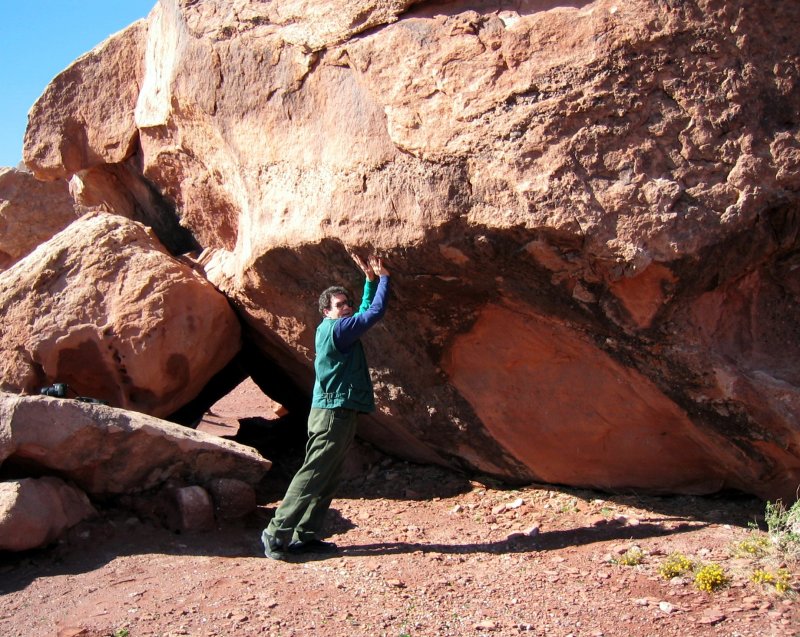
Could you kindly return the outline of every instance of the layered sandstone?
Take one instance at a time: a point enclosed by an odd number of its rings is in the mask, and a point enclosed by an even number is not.
[[[205,270],[247,321],[248,337],[301,387],[311,386],[316,294],[332,281],[361,286],[344,247],[375,249],[386,255],[394,273],[394,303],[384,323],[367,337],[380,406],[361,434],[392,452],[525,481],[532,479],[605,488],[706,493],[730,486],[768,497],[793,497],[800,478],[798,191],[800,187],[800,54],[792,30],[800,15],[798,3],[570,1],[392,2],[249,2],[161,0],[149,16],[64,72],[33,108],[25,145],[25,160],[39,177],[72,177],[72,188],[122,214],[135,200],[140,220],[167,219],[158,236],[176,232],[175,218],[192,234],[169,244],[206,247]],[[78,96],[57,102],[55,89],[84,68],[121,95],[111,108],[94,107]],[[84,114],[73,130],[51,121],[58,108]],[[114,63],[129,51],[131,69]]]

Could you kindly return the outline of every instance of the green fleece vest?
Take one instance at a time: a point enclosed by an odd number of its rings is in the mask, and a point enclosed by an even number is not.
[[[372,412],[375,408],[373,388],[362,344],[358,340],[347,354],[339,352],[335,346],[333,336],[336,320],[325,318],[317,328],[316,337],[316,353],[315,366],[316,376],[311,407],[326,409],[345,408],[363,412]]]

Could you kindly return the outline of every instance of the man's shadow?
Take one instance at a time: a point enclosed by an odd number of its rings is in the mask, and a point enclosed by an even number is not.
[[[512,534],[506,539],[489,542],[473,542],[448,544],[437,542],[381,542],[369,544],[338,544],[339,552],[330,554],[312,554],[291,556],[290,560],[299,562],[323,560],[339,557],[364,557],[409,554],[419,552],[458,555],[478,554],[517,554],[542,552],[556,550],[569,546],[577,546],[606,541],[628,541],[673,535],[693,531],[706,527],[708,523],[694,523],[682,522],[671,528],[660,525],[658,520],[633,526],[617,520],[609,520],[591,526],[572,529],[542,532],[532,536],[521,533]],[[328,513],[338,533],[357,527],[351,521],[344,517],[334,508]]]

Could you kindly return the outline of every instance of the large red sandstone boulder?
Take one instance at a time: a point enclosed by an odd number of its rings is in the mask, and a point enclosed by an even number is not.
[[[76,219],[80,214],[70,194],[67,182],[63,180],[47,181],[36,180],[29,171],[10,168],[0,168],[0,271],[7,268]]]
[[[0,275],[0,313],[3,317],[3,329],[0,335],[0,389],[33,393],[54,382],[66,383],[75,394],[103,400],[115,406],[165,417],[196,396],[212,376],[227,364],[240,348],[240,324],[224,296],[186,264],[171,257],[148,229],[136,222],[105,213],[90,213],[72,224]]]
[[[134,111],[143,80],[144,59],[148,30],[148,22],[141,20],[116,34],[81,57],[55,78],[32,107],[24,142],[24,159],[40,180],[68,179],[74,201],[87,208],[106,210],[145,223],[154,229],[162,243],[174,254],[196,249],[197,244],[177,222],[170,202],[165,200],[166,193],[157,191],[141,174],[141,163],[135,158],[140,138],[134,120]]]
[[[131,183],[146,183],[167,202],[206,252],[206,272],[237,306],[261,348],[303,387],[311,384],[316,294],[333,281],[361,286],[344,246],[369,247],[388,255],[394,274],[394,302],[384,323],[367,337],[380,406],[361,434],[393,452],[524,481],[534,479],[605,488],[704,493],[731,486],[767,497],[794,497],[800,476],[800,341],[798,337],[800,161],[800,95],[794,27],[800,18],[799,3],[590,1],[569,3],[523,2],[249,2],[161,0],[136,35],[115,36],[144,61],[133,119],[129,92],[109,113],[73,98],[85,118],[73,131],[47,123],[56,109],[69,108],[50,91],[36,104],[25,142],[25,161],[41,177],[141,171],[131,182],[119,181],[123,202]],[[103,129],[112,144],[138,136],[140,144],[103,161],[93,136]],[[129,76],[110,59],[102,71],[116,87]],[[40,150],[57,140],[64,159]],[[79,60],[67,73],[104,60]],[[164,211],[143,201],[150,219]]]

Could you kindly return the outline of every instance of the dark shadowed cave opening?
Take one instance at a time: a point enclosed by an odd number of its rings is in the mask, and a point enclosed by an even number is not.
[[[249,377],[266,396],[283,406],[287,413],[279,418],[271,419],[256,413],[239,419],[239,431],[228,439],[253,448],[273,463],[266,480],[277,488],[287,484],[302,462],[306,440],[306,423],[310,406],[310,394],[297,386],[280,367],[253,347],[245,346],[229,364],[214,376],[195,399],[169,416],[167,420],[195,429],[203,417],[214,404],[232,391],[243,381]]]

